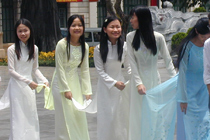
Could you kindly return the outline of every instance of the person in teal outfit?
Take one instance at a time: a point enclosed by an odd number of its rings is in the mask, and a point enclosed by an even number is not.
[[[204,84],[203,73],[204,70],[203,65],[203,49],[204,43],[210,36],[209,21],[207,17],[204,17],[199,19],[195,25],[188,34],[186,38],[184,38],[180,45],[179,53],[177,61],[177,67],[179,71],[179,75],[177,85],[177,100],[181,108],[181,112],[178,112],[178,117],[177,138],[179,140],[207,140],[210,132],[209,113],[208,105],[209,99],[208,91],[206,85]],[[179,122],[183,120],[184,124],[184,131]],[[185,136],[180,137],[181,132],[185,131]]]

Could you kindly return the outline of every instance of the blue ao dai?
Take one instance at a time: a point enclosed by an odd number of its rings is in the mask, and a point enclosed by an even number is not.
[[[194,44],[190,41],[189,41],[187,45],[185,47],[185,52],[182,59],[180,63],[178,82],[177,94],[178,96],[178,102],[187,103],[187,110],[186,114],[183,114],[183,119],[184,123],[186,140],[207,140],[208,136],[210,132],[209,113],[208,104],[209,100],[209,96],[207,88],[204,82],[203,75],[204,68],[203,67],[203,47],[199,47]],[[177,129],[183,129],[178,127]]]

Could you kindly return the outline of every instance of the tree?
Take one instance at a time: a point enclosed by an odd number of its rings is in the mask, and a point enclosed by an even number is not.
[[[44,51],[46,52],[54,50],[58,40],[62,38],[61,33],[58,22],[59,20],[56,0],[22,0],[21,7],[21,18],[25,18],[29,20],[32,24],[34,29],[35,43],[39,48],[39,51]]]
[[[106,0],[106,8],[109,16],[110,15],[116,16],[121,19],[122,23],[122,35],[125,39],[125,37],[127,33],[129,22],[129,16],[125,14],[124,13],[121,8],[121,1],[123,0],[116,0],[114,6],[113,5],[111,1],[112,0]]]
[[[183,8],[188,8],[193,7],[198,4],[201,8],[202,6],[205,7],[205,6],[209,0],[173,0],[172,3],[175,4],[179,3],[181,5],[179,5],[181,10]],[[163,1],[165,0],[161,0]]]

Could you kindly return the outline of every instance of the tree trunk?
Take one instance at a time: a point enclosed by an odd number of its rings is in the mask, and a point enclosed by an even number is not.
[[[116,0],[115,4],[114,5],[115,11],[114,11],[112,2],[110,1],[112,0],[106,0],[106,6],[108,14],[109,15],[116,16],[121,19],[122,23],[122,35],[125,40],[127,32],[127,31],[129,23],[129,16],[124,14],[124,13],[121,8],[121,1],[123,0]]]
[[[112,0],[106,0],[106,7],[108,14],[109,15],[110,15],[114,16],[115,14],[113,7],[113,5],[111,1]]]
[[[116,0],[114,7],[115,8],[117,17],[119,17],[122,21],[122,35],[124,38],[125,40],[126,38],[126,36],[129,23],[129,16],[124,14],[121,8],[121,0]]]
[[[58,40],[59,40],[62,38],[61,33],[59,26],[59,20],[57,6],[56,0],[22,0],[21,9],[21,18],[25,18],[29,20],[32,24],[34,29],[35,43],[39,48],[39,51],[43,51],[46,52],[54,50]]]

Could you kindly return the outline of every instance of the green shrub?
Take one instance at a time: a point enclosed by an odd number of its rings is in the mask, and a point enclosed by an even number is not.
[[[205,8],[203,7],[199,7],[197,8],[196,8],[192,11],[195,12],[207,12]]]
[[[186,35],[188,35],[190,31],[191,31],[193,27],[192,27],[188,29],[186,33],[188,34]]]
[[[8,58],[7,60],[7,56],[6,58],[0,58],[0,66],[7,66]]]
[[[89,58],[89,67],[95,67],[93,58]]]
[[[171,48],[173,52],[176,48],[187,35],[187,33],[181,32],[178,33],[174,35],[173,34],[171,41],[172,41],[171,44]]]
[[[55,64],[55,51],[51,51],[53,52],[40,52],[39,55],[39,66],[53,66],[54,68]]]
[[[51,51],[53,52],[40,52],[39,55],[39,66],[50,66],[55,67],[55,51]],[[89,67],[95,67],[93,58],[94,50],[95,47],[90,47],[89,52]],[[7,57],[5,58],[0,58],[0,66],[7,66]]]
[[[55,67],[55,61],[53,60],[43,60],[39,59],[39,66],[50,66]]]
[[[89,48],[89,67],[95,67],[94,62],[93,55],[94,57],[94,50],[95,46],[93,46]]]

